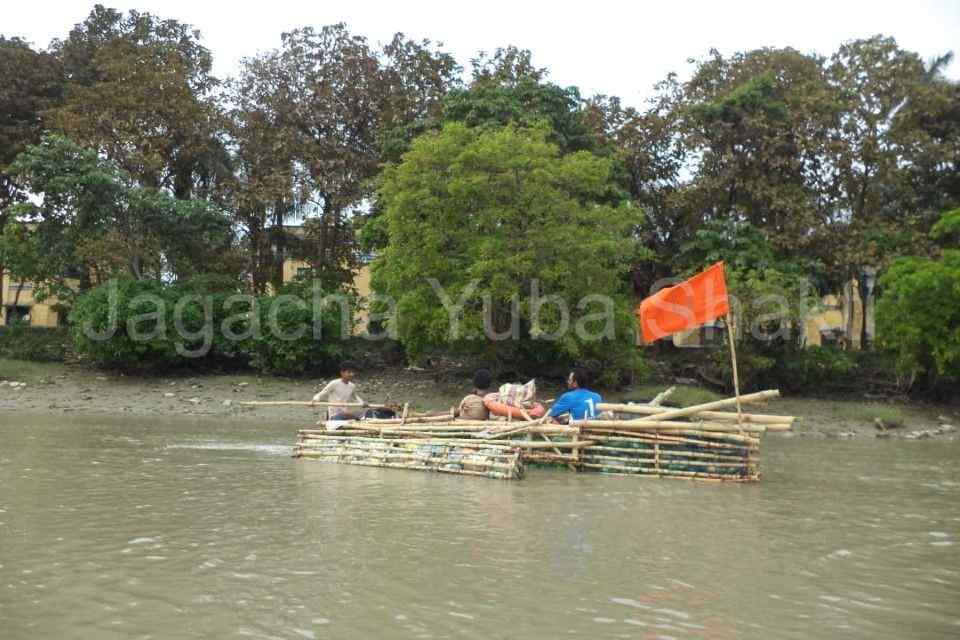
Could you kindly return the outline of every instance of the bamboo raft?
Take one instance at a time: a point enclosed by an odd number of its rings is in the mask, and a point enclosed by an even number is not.
[[[611,418],[581,421],[573,425],[542,424],[536,421],[476,421],[455,419],[451,414],[351,421],[332,431],[321,427],[299,430],[294,457],[350,464],[444,472],[504,479],[523,478],[525,464],[557,466],[575,471],[657,478],[674,478],[726,482],[753,482],[760,478],[759,457],[761,436],[766,432],[791,429],[795,417],[721,411],[736,404],[735,397],[676,410],[659,405],[671,393],[669,389],[647,404],[601,404],[598,408]],[[739,396],[740,404],[762,402],[779,396],[779,391],[773,390]]]
[[[437,439],[388,438],[311,434],[300,438],[295,448],[295,457],[345,464],[460,474],[500,479],[518,479],[522,477],[524,470],[519,451],[502,443],[497,444],[463,443]]]

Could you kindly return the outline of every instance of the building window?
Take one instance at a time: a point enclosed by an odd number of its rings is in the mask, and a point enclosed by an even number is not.
[[[5,323],[8,327],[17,323],[30,324],[30,307],[24,306],[6,306]]]
[[[296,272],[296,279],[301,281],[309,279],[312,277],[312,269],[309,267],[299,267]]]

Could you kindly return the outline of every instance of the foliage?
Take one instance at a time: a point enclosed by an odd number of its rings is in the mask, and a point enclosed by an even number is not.
[[[38,273],[38,266],[41,261],[38,244],[35,237],[24,225],[17,223],[10,223],[5,226],[0,234],[0,263],[4,268],[11,284],[23,285],[23,283],[37,280]],[[18,285],[13,299],[8,301],[10,305],[17,306],[21,289]]]
[[[443,116],[445,121],[462,122],[472,127],[495,128],[510,124],[528,127],[544,123],[550,128],[549,140],[555,144],[564,152],[593,149],[596,145],[596,140],[592,132],[585,123],[579,109],[581,101],[579,91],[574,87],[563,88],[551,83],[545,83],[524,75],[511,84],[502,84],[489,81],[476,82],[470,88],[451,91],[446,97]]]
[[[101,366],[133,368],[169,367],[178,360],[169,324],[170,312],[165,287],[160,282],[125,277],[116,279],[93,289],[77,299],[72,308],[69,318],[74,348],[78,354]]]
[[[410,356],[419,359],[438,349],[468,354],[483,354],[489,362],[531,364],[569,360],[608,362],[614,357],[635,357],[632,305],[625,292],[625,273],[639,249],[629,235],[639,217],[633,208],[596,204],[611,192],[611,162],[582,151],[564,156],[548,140],[548,130],[511,127],[486,131],[451,122],[438,133],[419,137],[401,164],[387,168],[381,190],[389,243],[374,265],[374,289],[395,299],[399,337]],[[544,304],[538,313],[535,297],[557,296],[571,306],[571,331],[563,331],[557,304]],[[599,303],[576,306],[589,295],[607,297],[611,318],[610,333],[597,340],[607,325],[597,320]],[[453,302],[463,296],[467,302],[455,331],[438,289]],[[483,340],[484,329],[501,333],[511,330],[514,316],[519,339]],[[585,339],[572,330],[579,322]],[[621,362],[626,370],[634,363]]]
[[[960,208],[958,208],[943,214],[938,222],[934,224],[931,230],[931,238],[944,244],[951,241],[954,246],[960,246]]]
[[[830,347],[814,346],[806,349],[790,353],[788,357],[780,358],[776,373],[778,388],[816,394],[821,389],[837,389],[847,387],[848,380],[856,374],[860,363],[857,354]]]
[[[211,76],[212,55],[199,41],[199,33],[187,24],[131,10],[127,15],[97,4],[85,20],[76,25],[65,40],[53,42],[52,51],[62,63],[68,80],[63,103],[45,114],[50,127],[83,145],[98,150],[145,186],[170,189],[178,199],[210,192],[216,175],[222,172],[223,152],[217,136],[219,117],[212,93],[219,82]]]
[[[0,93],[0,232],[6,220],[5,209],[11,202],[24,200],[25,194],[8,171],[8,166],[27,145],[38,143],[42,128],[40,113],[58,103],[62,95],[63,86],[62,67],[58,59],[49,53],[34,50],[29,44],[17,38],[6,38],[0,34],[0,85],[3,89]]]
[[[38,328],[17,324],[0,328],[0,358],[37,362],[62,362],[65,357],[69,340],[69,334],[62,329]]]
[[[419,123],[435,116],[448,87],[454,85],[459,68],[452,57],[427,41],[415,42],[398,33],[381,51],[372,47],[364,37],[353,35],[344,24],[335,24],[316,29],[304,28],[283,34],[282,47],[244,61],[240,77],[231,84],[231,101],[238,105],[231,115],[230,131],[237,143],[238,179],[233,186],[238,216],[246,231],[255,290],[262,291],[268,281],[276,288],[282,284],[282,265],[289,246],[296,257],[296,239],[285,232],[284,223],[298,215],[314,221],[308,230],[327,233],[326,242],[306,242],[308,250],[304,255],[321,277],[344,281],[356,264],[354,259],[344,263],[342,257],[357,252],[351,217],[371,193],[383,159],[403,145],[401,131],[415,131]]]
[[[345,337],[349,337],[352,300],[345,295],[346,335],[341,319],[341,307],[314,283],[293,283],[284,287],[277,296],[254,297],[240,294],[238,282],[229,278],[204,276],[171,285],[125,277],[114,279],[79,297],[69,315],[74,347],[79,355],[100,366],[134,369],[161,369],[186,366],[196,368],[210,362],[243,364],[265,373],[296,374],[330,366],[341,356]]]
[[[853,40],[822,56],[784,48],[765,48],[696,59],[686,81],[668,74],[649,104],[634,108],[607,94],[584,98],[577,87],[557,86],[528,50],[511,46],[477,54],[467,65],[466,85],[460,78],[462,69],[443,45],[397,33],[381,47],[339,24],[284,33],[278,47],[244,60],[239,75],[224,86],[212,74],[212,55],[191,25],[143,12],[122,12],[97,5],[82,22],[44,50],[16,38],[0,37],[0,270],[38,281],[37,294],[56,293],[65,299],[119,274],[180,283],[206,271],[241,277],[259,295],[280,289],[285,259],[304,258],[327,290],[350,285],[362,252],[403,253],[421,235],[441,255],[429,265],[482,276],[500,323],[508,315],[502,305],[513,291],[529,294],[532,268],[555,284],[564,280],[548,258],[559,251],[547,239],[568,248],[573,238],[547,224],[543,243],[523,249],[527,229],[546,224],[518,212],[534,211],[545,183],[553,203],[579,210],[567,226],[578,229],[587,213],[602,220],[623,245],[604,254],[618,287],[627,269],[635,292],[644,294],[657,279],[698,269],[719,256],[728,261],[732,292],[748,299],[783,290],[796,309],[803,277],[825,292],[886,268],[903,255],[937,256],[960,240],[960,84],[943,75],[952,53],[926,62],[887,36]],[[478,140],[495,140],[505,127],[521,138],[536,134],[558,157],[515,166]],[[524,341],[496,356],[536,364],[569,357],[583,345]],[[761,376],[777,376],[793,343],[744,346],[743,361]],[[401,176],[406,152],[436,177],[416,186],[416,198],[384,197]],[[477,153],[436,148],[449,167],[423,161],[424,139],[438,146],[453,125],[477,130],[459,139]],[[933,371],[933,350],[902,341],[906,371]],[[906,279],[948,268],[946,258],[891,268]],[[624,343],[604,347],[605,357],[630,360],[637,354]],[[442,244],[425,224],[464,235]],[[404,266],[382,261],[379,268],[399,279]],[[517,191],[508,186],[510,170],[527,184]],[[438,346],[444,342],[426,332],[412,339]],[[467,340],[443,348],[482,352]],[[743,313],[750,323],[768,311],[751,307]],[[402,210],[408,230],[398,235],[394,219]],[[487,228],[449,223],[468,220],[486,220]],[[592,246],[575,255],[602,254]],[[606,177],[594,179],[601,163]]]
[[[252,335],[244,341],[241,347],[253,368],[265,373],[289,375],[330,368],[342,357],[346,339],[350,334],[350,321],[351,299],[342,295],[343,307],[332,301],[324,302],[325,294],[318,281],[293,283],[283,286],[277,298],[259,297],[253,319],[258,328],[252,327]],[[347,319],[345,330],[343,318]]]
[[[776,340],[791,346],[797,346],[807,313],[817,307],[817,287],[812,278],[816,276],[819,265],[810,261],[780,257],[774,246],[766,238],[764,233],[749,223],[717,220],[706,224],[681,246],[675,262],[680,273],[691,275],[716,262],[724,260],[728,289],[733,300],[732,307],[742,341],[767,341]],[[760,359],[754,364],[764,367],[768,364],[765,359]]]
[[[960,377],[960,250],[949,249],[943,252],[942,258],[903,257],[895,261],[880,279],[882,293],[877,304],[877,330],[881,345],[896,353],[898,370],[911,381],[922,379],[931,384],[936,383],[938,378],[955,379]]]
[[[136,278],[165,276],[186,277],[198,273],[234,269],[232,254],[233,240],[229,217],[206,202],[198,200],[180,201],[164,192],[140,186],[113,163],[61,136],[47,134],[39,145],[28,147],[10,168],[31,192],[43,197],[41,204],[21,203],[12,208],[14,215],[30,223],[37,256],[31,278],[63,299],[69,300],[74,292],[69,279],[77,278],[81,292],[91,285],[123,272]]]

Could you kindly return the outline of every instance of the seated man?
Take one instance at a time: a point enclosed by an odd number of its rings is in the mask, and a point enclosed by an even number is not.
[[[491,373],[486,369],[478,369],[475,373],[473,379],[473,393],[470,394],[463,398],[457,410],[456,415],[462,419],[477,420],[487,420],[489,417],[489,413],[483,402],[483,396],[488,392],[491,382]]]
[[[567,385],[570,390],[561,396],[546,415],[545,419],[555,419],[568,413],[570,422],[596,418],[598,413],[597,406],[602,400],[600,395],[587,389],[590,383],[589,373],[581,367],[576,367],[568,374]]]
[[[351,362],[345,360],[340,366],[340,378],[329,382],[323,389],[313,396],[313,402],[328,402],[327,415],[327,420],[347,420],[359,418],[363,414],[366,404],[357,394],[354,380],[358,371],[358,366]]]

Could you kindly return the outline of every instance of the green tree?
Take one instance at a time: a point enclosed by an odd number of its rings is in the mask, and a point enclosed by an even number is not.
[[[54,56],[46,52],[34,50],[28,43],[16,38],[6,38],[0,34],[0,85],[3,89],[0,93],[0,217],[10,203],[24,199],[22,191],[9,173],[8,168],[18,154],[28,146],[39,141],[42,128],[41,113],[56,104],[61,99],[63,87],[62,66]]]
[[[108,367],[136,368],[151,367],[169,367],[179,362],[172,322],[173,301],[169,299],[168,290],[160,281],[140,280],[125,276],[108,281],[79,296],[72,306],[69,317],[73,346],[77,353],[97,365]]]
[[[484,130],[450,122],[440,132],[420,136],[400,164],[388,167],[380,190],[389,243],[374,264],[373,288],[395,299],[398,335],[411,357],[420,358],[441,349],[483,357],[500,365],[507,363],[523,366],[566,359],[610,363],[625,369],[634,365],[635,322],[624,275],[639,248],[630,234],[640,215],[632,207],[601,204],[615,188],[611,180],[611,161],[583,152],[562,155],[546,128]],[[570,308],[569,327],[565,331],[557,304],[536,304],[536,297],[559,296]],[[464,308],[457,319],[444,306],[445,295],[450,303],[464,297]],[[489,339],[489,335],[511,333],[515,321],[516,339]]]
[[[597,145],[596,137],[586,122],[581,109],[583,101],[576,87],[562,87],[546,81],[547,70],[533,66],[531,51],[512,47],[497,49],[491,57],[482,52],[472,61],[472,82],[468,88],[453,88],[445,97],[442,117],[444,121],[462,122],[472,127],[497,128],[510,124],[527,127],[545,123],[549,128],[551,141],[565,153],[581,150],[593,150]]]
[[[62,96],[63,84],[62,66],[54,56],[46,52],[34,50],[29,44],[17,38],[7,38],[0,34],[0,93],[0,234],[4,233],[7,224],[11,219],[9,205],[25,200],[27,195],[22,186],[11,173],[10,164],[27,146],[39,142],[42,126],[41,112],[59,103]],[[0,257],[0,283],[9,265]],[[5,291],[0,290],[0,307],[4,302]]]
[[[457,83],[458,66],[451,56],[427,41],[416,42],[398,34],[380,50],[371,46],[365,38],[352,34],[343,23],[315,29],[305,27],[283,35],[281,48],[244,61],[241,75],[231,85],[234,105],[231,132],[237,144],[238,179],[235,188],[238,215],[247,234],[254,284],[259,291],[268,280],[277,289],[282,282],[283,259],[303,248],[318,274],[340,274],[356,266],[356,260],[341,260],[358,252],[353,220],[372,193],[383,159],[412,132],[437,115],[448,86]],[[285,224],[295,219],[308,219],[306,243],[287,232]]]
[[[222,177],[224,156],[218,134],[223,124],[213,94],[219,82],[211,75],[212,55],[200,42],[199,33],[187,24],[135,11],[124,14],[97,4],[84,22],[77,24],[64,41],[55,41],[51,48],[62,62],[67,80],[64,103],[46,112],[47,124],[83,145],[99,150],[145,186],[170,190],[178,198],[210,194],[216,179]]]
[[[325,291],[318,280],[289,283],[283,286],[275,297],[259,297],[251,314],[250,336],[241,342],[239,347],[254,368],[265,373],[288,375],[333,368],[344,353],[345,340],[350,336],[352,301],[349,296],[338,294],[328,298],[329,289]]]
[[[731,307],[738,338],[738,359],[741,381],[745,389],[758,386],[772,371],[777,364],[795,358],[802,344],[808,313],[816,309],[818,302],[816,277],[823,274],[823,266],[814,261],[789,257],[771,243],[763,231],[746,222],[718,219],[707,222],[682,244],[673,264],[677,273],[689,276],[718,261],[724,261],[728,291],[732,298]],[[710,371],[701,370],[701,377],[726,386],[732,378],[729,354],[725,348],[712,352]]]
[[[939,384],[949,384],[960,378],[960,247],[960,243],[956,239],[960,230],[960,209],[943,214],[932,235],[945,245],[939,258],[911,256],[898,258],[880,278],[881,293],[877,306],[877,329],[880,344],[895,354],[899,373],[906,378],[908,388],[921,379],[929,388]]]
[[[40,274],[39,267],[42,262],[37,239],[25,225],[14,222],[6,225],[0,234],[0,262],[4,267],[4,271],[9,278],[11,283],[17,283],[10,306],[17,307],[24,284],[37,280]]]
[[[15,217],[29,223],[38,250],[34,273],[38,285],[67,301],[76,293],[70,285],[69,279],[78,278],[80,292],[119,273],[126,273],[137,279],[183,278],[201,272],[232,271],[236,269],[233,257],[233,234],[228,214],[203,201],[181,201],[164,192],[140,186],[112,162],[62,136],[48,135],[18,156],[11,169],[25,187],[41,198],[40,204],[26,202],[15,205],[12,210]]]

